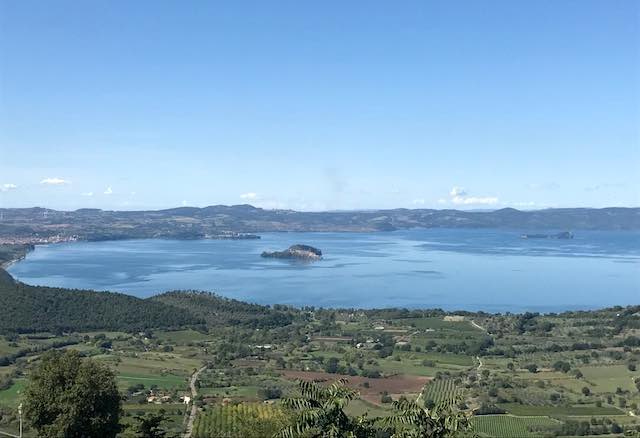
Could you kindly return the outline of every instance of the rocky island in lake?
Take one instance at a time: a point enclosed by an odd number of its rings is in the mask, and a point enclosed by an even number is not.
[[[283,251],[274,251],[272,252],[266,251],[261,254],[262,257],[277,258],[289,259],[312,260],[318,260],[322,258],[322,254],[321,250],[308,245],[297,244],[291,246],[287,249]]]

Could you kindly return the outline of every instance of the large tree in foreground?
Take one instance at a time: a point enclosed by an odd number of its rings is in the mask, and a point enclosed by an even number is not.
[[[303,381],[298,382],[301,397],[283,399],[283,405],[297,413],[292,425],[285,428],[275,436],[279,438],[308,437],[318,438],[322,437],[333,438],[363,438],[375,436],[375,430],[370,422],[364,417],[350,417],[343,411],[350,401],[358,397],[358,392],[346,386],[346,380],[342,379],[327,387],[323,387],[313,382]]]
[[[137,438],[166,438],[169,436],[167,431],[163,424],[168,423],[173,421],[166,415],[164,410],[162,409],[157,413],[148,413],[144,415],[138,415],[134,417],[136,423],[133,427],[134,436]]]
[[[275,438],[373,438],[380,437],[403,438],[441,438],[473,436],[472,428],[467,415],[452,407],[446,408],[438,406],[431,409],[423,408],[415,402],[403,398],[393,403],[394,411],[390,416],[370,419],[365,416],[350,417],[343,411],[349,401],[358,398],[358,392],[346,386],[347,381],[342,379],[327,387],[324,387],[312,382],[298,381],[301,397],[295,398],[283,399],[283,405],[291,409],[297,414],[293,420],[293,424],[283,429],[277,434]]]
[[[473,430],[468,416],[452,408],[447,408],[440,406],[436,406],[430,409],[419,406],[416,402],[403,398],[393,402],[394,414],[381,419],[381,423],[392,433],[392,438],[440,438],[468,436]]]
[[[38,436],[48,438],[73,438],[90,437],[113,438],[120,430],[119,420],[121,409],[121,399],[117,389],[115,377],[109,368],[90,359],[82,359],[76,351],[52,351],[42,356],[40,365],[31,375],[25,393],[25,412],[28,423],[38,432]]]

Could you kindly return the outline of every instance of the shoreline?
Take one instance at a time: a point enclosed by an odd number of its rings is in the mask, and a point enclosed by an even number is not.
[[[345,305],[345,300],[336,300],[332,299],[324,300],[324,305],[304,300],[288,299],[289,297],[281,296],[279,301],[263,301],[263,297],[253,294],[242,297],[237,296],[233,284],[227,284],[226,293],[222,293],[221,288],[212,288],[210,284],[200,284],[200,290],[208,290],[229,298],[265,305],[283,304],[298,307],[310,306],[328,308],[352,308],[356,309],[387,308],[427,309],[440,308],[449,312],[461,311],[466,312],[485,312],[493,314],[504,313],[512,313],[537,312],[545,314],[573,311],[589,311],[619,305],[634,305],[638,302],[622,300],[612,303],[586,303],[578,304],[565,302],[550,306],[542,303],[532,303],[528,306],[514,305],[508,297],[500,302],[507,304],[492,303],[491,305],[479,306],[471,300],[463,301],[445,299],[448,303],[432,301],[423,299],[406,301],[381,299],[377,304],[372,305],[365,300],[356,301],[349,305]],[[146,289],[141,292],[135,287],[123,291],[119,286],[127,287],[126,284],[115,282],[109,286],[94,284],[86,284],[77,283],[79,287],[87,290],[106,291],[111,291],[140,298],[154,296],[170,290],[184,290],[193,288],[183,282],[174,282],[172,287],[159,283],[155,287]],[[1,267],[8,271],[16,264],[25,260],[31,251],[35,250],[37,245],[50,245],[54,243],[90,242],[76,238],[74,241],[63,241],[30,245],[6,244],[9,250],[4,255],[12,257],[2,261]],[[51,284],[44,278],[33,280],[40,285],[47,285],[51,287],[67,287],[62,279],[58,286]],[[180,239],[143,238],[132,240],[149,241],[158,240],[191,241],[195,239]],[[118,242],[117,240],[95,242],[100,243]],[[216,239],[205,239],[196,239],[203,241]],[[229,244],[235,248],[235,244]],[[52,246],[52,252],[56,249]]]
[[[333,311],[349,311],[356,312],[402,310],[427,312],[439,311],[445,315],[452,315],[461,316],[478,330],[488,331],[487,329],[477,324],[472,318],[485,315],[496,316],[509,314],[514,315],[520,315],[533,312],[542,315],[563,315],[573,313],[586,313],[612,310],[619,307],[624,309],[633,308],[640,306],[640,302],[627,304],[582,306],[571,306],[555,309],[532,308],[517,310],[500,310],[476,309],[472,310],[461,308],[435,305],[431,307],[399,306],[384,306],[364,307],[342,306],[321,306],[309,304],[269,303],[228,296],[218,291],[201,290],[196,292],[203,292],[212,294],[222,298],[260,306],[269,307],[280,305],[301,310],[309,307],[313,307],[318,310]],[[129,296],[142,301],[152,300],[157,296],[172,292],[188,294],[195,292],[189,289],[177,290],[164,290],[144,297],[121,291],[105,289],[94,289],[74,288],[33,284],[26,282],[21,282],[30,287],[53,287],[67,291],[76,291],[96,293],[105,293]],[[11,274],[7,272],[14,280],[19,281]]]
[[[24,251],[20,253],[15,257],[4,261],[0,264],[0,269],[7,271],[12,266],[17,263],[26,259],[27,255],[31,252],[35,250],[35,244],[18,244],[24,248]],[[8,245],[19,245],[17,244],[5,244]],[[0,247],[3,246],[5,245],[0,245]]]

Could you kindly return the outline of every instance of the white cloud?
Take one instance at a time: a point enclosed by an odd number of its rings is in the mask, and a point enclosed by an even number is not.
[[[17,189],[19,187],[15,184],[11,183],[6,183],[1,186],[0,187],[0,192],[6,192]]]
[[[451,201],[455,204],[462,205],[493,205],[498,203],[498,197],[474,197],[458,196],[454,196]]]
[[[414,199],[412,202],[412,204],[417,205],[424,205],[426,201],[424,200],[426,199],[419,198],[418,199]]]
[[[482,197],[468,196],[468,192],[463,188],[454,186],[449,193],[451,199],[450,200],[453,204],[460,205],[492,205],[496,204],[500,201],[497,197],[489,196]]]
[[[449,193],[451,197],[463,197],[467,195],[467,193],[465,189],[460,187],[454,186]]]
[[[442,198],[437,200],[438,204],[446,204],[449,202],[446,199]]]
[[[53,178],[46,178],[42,180],[41,180],[40,184],[49,185],[62,185],[71,184],[71,181],[66,180],[59,178],[55,177]]]
[[[84,192],[80,195],[87,197],[91,197],[95,194],[92,192]]]
[[[110,195],[113,194],[113,191],[111,186],[107,187],[103,193],[106,195]]]
[[[253,200],[257,199],[257,194],[253,192],[249,192],[240,195],[240,198],[246,200]]]
[[[181,206],[187,206],[187,204],[188,204],[186,200],[183,200],[181,204],[183,205]]]

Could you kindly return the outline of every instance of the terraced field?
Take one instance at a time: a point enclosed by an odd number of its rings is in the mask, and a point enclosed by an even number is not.
[[[562,424],[560,422],[545,416],[533,417],[534,416],[525,417],[521,417],[510,415],[484,415],[474,417],[472,421],[476,432],[482,436],[489,437],[523,437],[537,437],[542,435],[540,430]]]
[[[445,379],[443,380],[434,380],[426,385],[423,392],[423,396],[424,400],[432,400],[436,405],[446,407],[456,403],[458,397],[462,395],[462,389],[456,386],[453,379]]]
[[[206,411],[198,415],[193,430],[193,438],[201,438],[220,437],[229,438],[242,437],[246,436],[248,422],[265,424],[271,421],[279,421],[284,415],[280,409],[271,405],[260,403],[242,403],[237,405],[217,405]],[[260,432],[255,429],[254,432]]]

